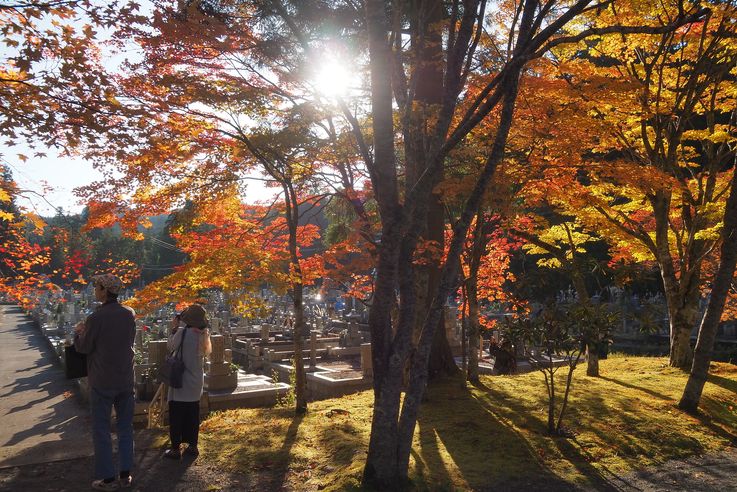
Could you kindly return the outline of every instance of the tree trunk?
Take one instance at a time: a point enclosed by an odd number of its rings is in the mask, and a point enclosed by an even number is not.
[[[304,335],[305,329],[303,295],[303,286],[301,282],[294,284],[293,293],[293,303],[295,314],[294,335],[295,357],[295,412],[298,414],[304,414],[307,410],[306,387],[306,381],[303,355]]]
[[[377,490],[389,490],[400,488],[406,482],[407,470],[400,467],[398,459],[398,423],[400,398],[402,383],[401,376],[404,372],[400,371],[400,379],[393,373],[387,372],[387,377],[383,382],[381,391],[375,391],[373,416],[369,444],[369,451],[363,473],[363,483]]]
[[[672,328],[673,336],[670,347],[670,354],[669,363],[671,367],[675,367],[683,369],[687,369],[692,362],[693,358],[693,353],[690,344],[690,339],[692,328],[688,326],[686,327],[677,327],[673,329]]]
[[[692,353],[690,345],[690,335],[695,323],[698,306],[698,274],[689,275],[689,280],[683,278],[683,274],[678,278],[675,271],[673,258],[670,251],[669,232],[669,213],[671,201],[671,192],[667,190],[658,190],[651,199],[655,222],[655,255],[659,266],[665,294],[669,316],[670,334],[670,366],[685,369],[689,368],[692,360]]]
[[[596,377],[600,376],[599,369],[599,363],[598,344],[596,345],[589,343],[586,348],[587,360],[587,376]]]
[[[283,187],[285,194],[285,209],[289,233],[289,238],[288,242],[292,277],[292,292],[295,321],[293,329],[293,336],[295,351],[294,359],[295,381],[295,413],[300,414],[307,413],[306,380],[303,356],[303,349],[305,330],[302,272],[297,251],[297,239],[299,216],[299,201],[294,189],[290,184],[285,183]]]
[[[398,461],[398,422],[402,384],[405,361],[400,353],[391,346],[391,340],[401,335],[398,331],[403,328],[397,321],[397,332],[393,338],[391,313],[394,306],[398,259],[399,255],[398,238],[400,231],[396,223],[389,223],[383,230],[377,265],[377,277],[369,315],[369,322],[372,338],[372,355],[374,371],[374,405],[368,453],[363,473],[363,484],[378,490],[391,490],[393,486],[406,481],[406,470],[401,471]]]
[[[475,382],[479,382],[479,339],[480,335],[479,322],[479,310],[477,288],[477,283],[474,278],[470,278],[467,285],[469,314],[468,321],[469,353],[468,374],[467,376],[469,381]]]
[[[600,373],[599,368],[599,359],[598,348],[599,342],[598,337],[594,340],[589,340],[586,345],[587,367],[586,376],[599,377]],[[573,282],[581,304],[588,304],[590,299],[584,278],[574,255],[573,261],[571,263]]]
[[[453,355],[446,331],[446,316],[442,316],[434,336],[429,361],[429,376],[431,380],[439,377],[456,375],[459,371]],[[438,242],[440,252],[444,247],[445,216],[443,206],[438,196],[434,193],[431,198],[430,211],[428,215],[428,239]],[[440,279],[440,260],[431,263],[431,268],[429,273],[426,297],[426,310],[429,310],[434,295],[437,291]],[[424,312],[417,318],[424,323]]]
[[[442,377],[455,375],[459,373],[459,369],[457,365],[446,333],[445,322],[445,316],[442,316],[433,338],[430,359],[428,363],[429,378],[431,380]]]
[[[472,218],[478,209],[482,196],[495,172],[497,166],[503,157],[507,139],[511,125],[518,88],[519,68],[510,74],[508,79],[504,81],[505,94],[499,126],[492,149],[481,174],[472,192],[466,202],[460,218],[454,227],[453,236],[442,272],[440,284],[427,318],[420,341],[412,359],[410,382],[402,404],[399,426],[399,452],[398,456],[400,468],[405,474],[409,464],[410,451],[421,400],[428,378],[427,366],[432,338],[440,320],[447,296],[457,288],[458,273],[460,266],[460,256]]]
[[[680,279],[681,288],[674,298],[675,310],[672,312],[669,305],[670,325],[672,336],[670,350],[670,366],[688,370],[693,362],[693,352],[691,346],[691,335],[696,324],[699,311],[700,290],[698,286],[698,281]]]
[[[678,407],[690,413],[697,412],[703,388],[707,379],[715,340],[727,296],[734,274],[737,263],[737,172],[733,171],[732,185],[725,209],[723,223],[721,253],[719,266],[712,284],[712,289],[708,305],[700,326],[691,372]]]

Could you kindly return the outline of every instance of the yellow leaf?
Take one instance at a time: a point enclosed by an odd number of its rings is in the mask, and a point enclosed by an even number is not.
[[[11,221],[13,220],[13,214],[7,212],[1,211],[0,212],[0,220]]]
[[[9,202],[11,201],[11,197],[9,193],[5,190],[0,188],[0,202]]]

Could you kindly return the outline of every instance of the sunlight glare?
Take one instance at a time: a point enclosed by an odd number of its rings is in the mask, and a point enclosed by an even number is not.
[[[329,97],[341,97],[346,95],[350,89],[351,77],[346,67],[334,61],[331,61],[318,68],[315,79],[315,86],[318,92],[324,96]]]

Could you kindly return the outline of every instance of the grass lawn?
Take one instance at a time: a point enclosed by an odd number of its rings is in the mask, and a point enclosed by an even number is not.
[[[601,362],[601,378],[587,378],[583,364],[576,371],[565,426],[576,435],[572,438],[551,438],[546,435],[547,402],[542,373],[537,372],[513,376],[483,377],[483,386],[461,389],[459,381],[443,381],[430,388],[417,425],[409,472],[418,490],[445,490],[530,488],[563,489],[573,484],[592,488],[631,471],[671,459],[704,453],[737,443],[737,366],[715,362],[702,398],[701,417],[687,415],[675,408],[688,375],[667,366],[667,359],[615,355]],[[297,417],[288,408],[230,410],[213,414],[201,425],[201,458],[226,469],[266,476],[271,486],[303,490],[358,490],[368,442],[373,396],[371,390],[346,397],[310,403],[308,415]],[[559,370],[561,385],[566,368]]]

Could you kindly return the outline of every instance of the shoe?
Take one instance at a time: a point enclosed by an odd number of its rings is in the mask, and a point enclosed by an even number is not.
[[[106,482],[101,479],[97,480],[94,480],[91,485],[92,489],[106,491],[114,491],[119,489],[119,485],[117,481],[114,480],[110,482]]]
[[[162,457],[174,460],[180,460],[181,458],[181,454],[179,450],[177,449],[167,449]]]
[[[184,450],[183,454],[193,457],[198,457],[199,455],[199,451],[197,447],[188,447]]]
[[[124,478],[120,477],[120,487],[123,488],[130,488],[132,485],[132,477],[133,476],[129,475],[128,476]]]

